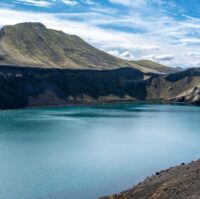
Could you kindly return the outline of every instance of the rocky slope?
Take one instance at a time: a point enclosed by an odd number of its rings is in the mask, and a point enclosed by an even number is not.
[[[146,100],[153,100],[177,102],[190,103],[198,104],[199,102],[199,96],[198,87],[200,83],[200,68],[192,68],[187,70],[175,73],[170,74],[165,76],[160,75],[156,77],[154,77],[148,80],[148,83],[146,89],[147,89],[147,93]]]
[[[146,72],[157,73],[168,73],[177,72],[181,70],[181,68],[173,68],[162,65],[149,60],[141,60],[137,61],[132,61],[129,63],[135,64],[135,68],[140,70],[146,73]]]
[[[130,189],[121,193],[106,197],[102,197],[101,199],[196,199],[200,198],[200,160],[196,161],[186,165],[185,164],[163,171],[157,173],[151,177],[148,177],[145,181]]]
[[[71,69],[113,69],[123,67],[132,67],[140,70],[144,72],[162,72],[164,73],[177,71],[177,69],[157,64],[153,62],[144,61],[140,62],[130,62],[113,56],[97,49],[93,47],[80,38],[74,35],[68,35],[63,32],[50,29],[47,29],[43,24],[39,23],[21,23],[21,24],[5,26],[0,30],[0,65],[4,65],[6,64],[13,65],[32,66],[37,67]]]
[[[197,86],[193,88],[185,91],[178,96],[171,100],[173,101],[181,103],[197,104],[200,104],[200,86]]]

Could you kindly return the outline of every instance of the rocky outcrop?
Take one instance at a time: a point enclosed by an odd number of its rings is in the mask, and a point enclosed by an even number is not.
[[[121,193],[106,197],[102,197],[101,199],[196,199],[200,198],[200,160],[185,165],[184,163],[181,165],[164,171],[158,172],[154,175],[152,177],[148,177],[145,181],[130,189]]]
[[[193,100],[197,102],[198,98],[198,87],[200,84],[200,68],[192,68],[187,70],[167,75],[160,75],[154,76],[148,80],[147,89],[147,95],[146,100],[155,100],[173,102],[178,102],[181,98],[183,103],[189,103]],[[188,93],[188,97],[183,97],[181,96],[187,95]]]
[[[196,87],[192,89],[186,91],[181,94],[175,98],[172,99],[172,101],[182,103],[196,104],[199,105],[200,103],[200,86],[198,87]]]

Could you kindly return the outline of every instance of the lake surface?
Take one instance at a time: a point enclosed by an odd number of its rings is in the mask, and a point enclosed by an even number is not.
[[[188,162],[200,158],[200,107],[190,106],[160,105],[145,105],[120,104],[116,105],[111,105],[91,107],[76,107],[54,108],[2,111],[0,113],[0,199],[94,199],[101,196],[121,191],[130,187],[147,176],[159,170],[174,166],[183,162]]]

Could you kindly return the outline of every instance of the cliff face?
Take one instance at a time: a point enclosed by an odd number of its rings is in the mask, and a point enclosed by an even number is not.
[[[185,91],[176,97],[171,100],[173,101],[183,103],[195,104],[200,105],[200,85],[199,87],[195,87],[186,91]]]
[[[173,83],[174,82],[179,82],[180,86],[179,87],[179,94],[175,96],[172,96],[171,101],[183,103],[196,104],[200,104],[200,69],[198,68],[194,69],[190,69],[186,71],[183,71],[177,74],[172,74],[168,75],[167,79]],[[184,81],[185,83],[182,82]]]
[[[147,95],[146,99],[149,100],[155,100],[157,99],[167,101],[178,102],[189,103],[198,104],[199,102],[199,95],[198,88],[200,84],[200,68],[192,68],[187,70],[175,73],[174,73],[164,76],[161,75],[156,77],[151,78],[148,82],[147,88]]]
[[[95,48],[87,43],[82,39],[74,35],[65,34],[64,32],[50,29],[46,28],[43,24],[39,23],[22,23],[20,24],[5,26],[0,30],[0,65],[8,64],[17,66],[27,66],[49,68],[76,69],[94,69],[99,70],[104,69],[112,69],[124,67],[131,67],[139,70],[145,72],[161,72],[165,73],[177,71],[175,68],[165,66],[152,62],[147,61],[137,62],[132,62],[121,59],[113,56]]]
[[[144,80],[144,74],[138,70],[131,68],[123,68],[111,70],[70,70],[34,68],[9,66],[1,66],[0,71],[0,109],[19,108],[37,106],[51,106],[58,105],[81,104],[89,104],[109,102],[144,101],[176,101],[175,99],[182,93],[187,90],[194,88],[200,81],[200,69],[191,69],[184,72],[181,72],[165,76],[159,75],[155,75],[151,78],[147,80]]]
[[[0,109],[28,107],[35,106],[49,106],[58,105],[77,104],[78,103],[85,104],[118,101],[124,101],[145,100],[146,94],[145,83],[143,80],[143,73],[137,70],[130,68],[124,68],[113,70],[100,71],[88,70],[69,70],[51,69],[25,68],[2,66],[0,72]]]

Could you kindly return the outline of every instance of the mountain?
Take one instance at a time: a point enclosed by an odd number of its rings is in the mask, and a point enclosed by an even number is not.
[[[51,68],[74,69],[112,69],[124,67],[130,67],[138,69],[143,72],[150,73],[156,72],[163,73],[174,72],[178,70],[171,67],[167,67],[153,62],[147,61],[129,61],[118,58],[104,52],[95,48],[87,43],[82,39],[78,36],[65,34],[65,32],[48,29],[41,23],[20,23],[20,24],[4,26],[0,31],[0,65],[10,65],[27,66],[38,67]]]
[[[153,73],[153,72],[155,73],[159,72],[160,73],[168,73],[180,71],[180,68],[174,68],[162,65],[149,60],[141,60],[137,61],[133,61],[130,63],[133,63],[137,65],[138,66],[140,67],[134,67],[144,72],[149,72],[149,71]]]
[[[5,26],[0,31],[0,109],[20,108],[38,106],[48,106],[78,104],[90,104],[110,102],[145,101],[150,102],[154,101],[159,102],[178,102],[185,103],[200,104],[199,88],[200,84],[200,68],[193,68],[176,72],[177,69],[164,66],[147,60],[133,61],[127,61],[108,54],[93,47],[77,36],[69,35],[59,31],[48,29],[42,24],[38,23],[23,23],[12,26]]]

